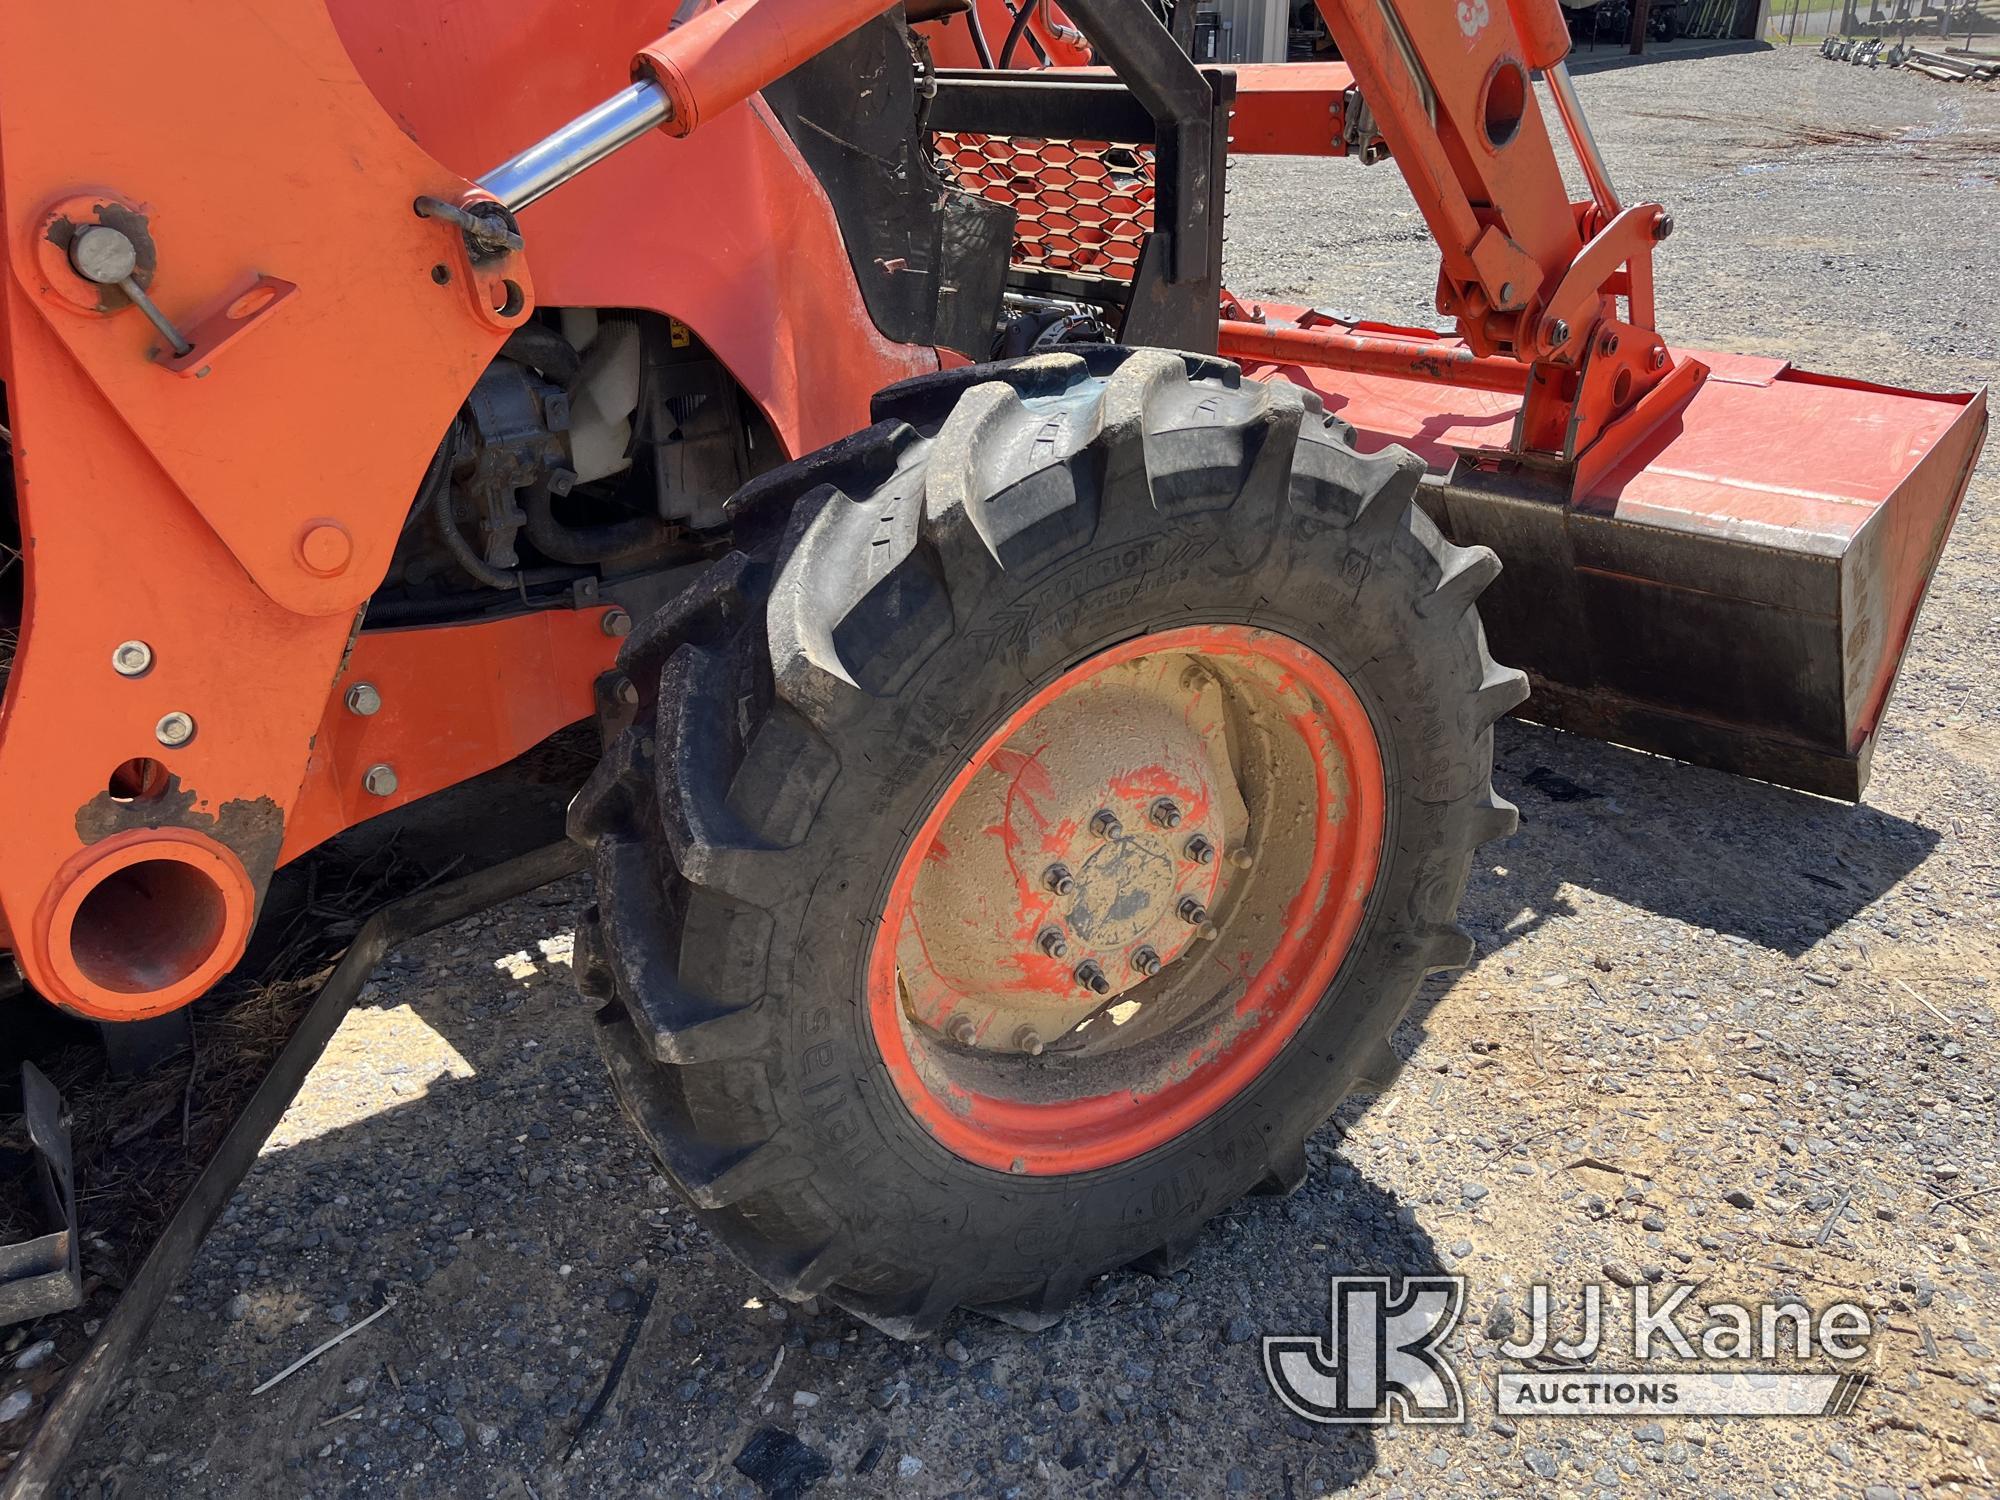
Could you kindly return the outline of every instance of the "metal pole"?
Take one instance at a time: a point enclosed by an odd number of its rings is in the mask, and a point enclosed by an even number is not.
[[[1557,110],[1574,147],[1594,199],[1607,215],[1615,215],[1622,206],[1589,125],[1565,62],[1557,61],[1546,73]]]
[[[477,184],[512,211],[519,211],[596,163],[667,121],[673,113],[666,93],[653,81],[643,80],[633,84],[485,175]]]

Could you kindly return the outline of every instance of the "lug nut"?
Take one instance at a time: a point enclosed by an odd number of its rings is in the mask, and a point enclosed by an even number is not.
[[[1077,967],[1074,974],[1078,984],[1099,995],[1108,994],[1110,987],[1109,982],[1099,965],[1094,961],[1086,961]]]
[[[1208,923],[1209,912],[1196,897],[1188,896],[1179,903],[1178,912],[1182,920],[1190,925],[1199,927]]]
[[[134,678],[144,675],[153,665],[153,651],[146,642],[138,640],[128,640],[117,646],[112,654],[112,663],[115,671],[121,676]]]
[[[969,1015],[961,1013],[951,1018],[946,1027],[946,1034],[951,1041],[961,1046],[972,1046],[977,1032],[975,1024]]]
[[[1098,811],[1091,819],[1090,830],[1097,837],[1108,840],[1118,838],[1123,833],[1122,824],[1115,814],[1106,808]]]
[[[177,748],[185,745],[191,741],[196,731],[196,724],[192,716],[184,712],[175,711],[165,715],[156,723],[156,738],[161,745],[171,748]]]
[[[354,684],[345,695],[345,707],[356,716],[371,716],[379,712],[383,705],[379,691],[370,683],[363,682]]]
[[[1255,864],[1255,856],[1253,851],[1245,847],[1238,847],[1230,852],[1227,857],[1230,864],[1239,869],[1249,869]]]
[[[364,789],[370,794],[379,797],[389,797],[398,790],[399,779],[393,767],[385,763],[378,763],[368,769],[363,778]]]
[[[1153,802],[1150,811],[1151,820],[1159,827],[1170,830],[1179,826],[1182,821],[1182,813],[1173,799],[1162,797]]]
[[[1063,864],[1053,864],[1045,871],[1044,882],[1048,889],[1060,896],[1068,896],[1074,893],[1076,887],[1072,873]]]
[[[1149,978],[1158,974],[1163,966],[1160,957],[1151,946],[1142,946],[1132,955],[1132,965],[1138,972]]]
[[[1058,928],[1048,928],[1039,935],[1038,944],[1043,953],[1053,958],[1060,959],[1066,956],[1068,949],[1064,935]]]
[[[1014,1044],[1018,1050],[1032,1057],[1041,1055],[1044,1050],[1044,1043],[1032,1026],[1024,1025],[1015,1033]]]
[[[1208,865],[1213,863],[1215,858],[1215,847],[1204,837],[1198,835],[1188,840],[1183,851],[1187,859],[1199,865]]]

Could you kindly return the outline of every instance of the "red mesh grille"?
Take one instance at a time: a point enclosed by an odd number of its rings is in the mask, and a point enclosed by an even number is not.
[[[1076,140],[1043,140],[940,132],[935,138],[939,159],[960,186],[990,200],[1014,205],[1018,218],[1013,263],[1021,268],[1131,282],[1144,240],[1154,225],[1155,172],[1153,148]]]

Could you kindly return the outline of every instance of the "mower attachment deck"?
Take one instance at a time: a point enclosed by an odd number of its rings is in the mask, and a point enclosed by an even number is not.
[[[1460,384],[1450,362],[1467,359],[1457,340],[1438,339],[1435,374],[1414,378],[1295,364],[1251,363],[1253,373],[1316,388],[1370,451],[1398,442],[1424,457],[1434,472],[1424,506],[1455,543],[1491,546],[1505,568],[1480,605],[1495,656],[1528,669],[1535,689],[1519,715],[1555,727],[1837,798],[1858,799],[1867,783],[1875,736],[1922,598],[1962,499],[1987,426],[1985,393],[1933,395],[1812,374],[1775,359],[1674,350],[1709,370],[1688,402],[1600,477],[1583,479],[1514,462],[1505,451],[1521,402],[1518,394]],[[1422,332],[1306,319],[1318,328],[1422,339]],[[1298,310],[1263,307],[1271,326],[1286,328]]]

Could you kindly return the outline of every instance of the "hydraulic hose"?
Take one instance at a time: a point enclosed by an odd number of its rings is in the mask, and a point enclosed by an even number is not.
[[[1016,12],[1013,24],[1005,41],[997,66],[1003,70],[1011,67],[1014,54],[1041,4],[1041,0],[1021,0],[1020,9]]]

